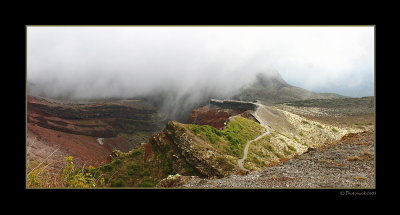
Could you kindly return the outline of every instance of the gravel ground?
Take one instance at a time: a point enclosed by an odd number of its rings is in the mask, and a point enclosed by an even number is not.
[[[254,171],[245,176],[233,175],[220,179],[203,179],[196,177],[180,187],[185,188],[375,188],[375,145],[373,132],[363,132],[346,136],[336,143],[325,147],[312,150],[277,166],[270,167],[261,171]]]

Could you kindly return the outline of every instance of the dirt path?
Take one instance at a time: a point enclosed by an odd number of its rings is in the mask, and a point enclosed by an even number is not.
[[[363,132],[350,134],[338,141],[338,144],[328,145],[303,154],[284,163],[258,171],[253,171],[245,176],[233,175],[219,179],[210,179],[194,178],[181,187],[210,188],[312,188],[375,188],[375,144],[373,132]]]
[[[257,112],[263,107],[259,104],[255,104],[259,106],[258,107],[256,111],[254,113],[254,117],[259,121],[261,126],[263,126],[266,130],[267,131],[263,133],[254,139],[247,142],[245,147],[243,155],[244,154],[243,158],[239,159],[238,162],[238,166],[240,170],[247,172],[251,171],[247,169],[243,166],[243,162],[247,159],[248,154],[248,150],[251,143],[257,141],[267,135],[270,134],[270,130],[259,116]]]

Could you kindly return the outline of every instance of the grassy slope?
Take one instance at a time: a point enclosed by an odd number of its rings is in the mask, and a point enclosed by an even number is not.
[[[162,179],[171,174],[179,173],[185,175],[197,175],[196,171],[183,161],[177,162],[173,160],[171,156],[155,149],[153,152],[152,158],[146,161],[144,159],[144,150],[142,146],[127,153],[121,153],[110,163],[99,167],[92,170],[96,178],[101,175],[105,180],[104,187],[153,187]]]
[[[105,182],[104,186],[119,187],[153,187],[161,180],[169,175],[178,173],[182,175],[198,175],[197,171],[183,159],[174,159],[176,152],[170,143],[166,143],[162,149],[153,146],[153,154],[150,160],[144,161],[144,151],[143,147],[131,151],[127,153],[118,153],[118,156],[110,163],[91,170],[96,178],[100,176],[104,178]],[[265,131],[265,129],[257,123],[251,120],[238,116],[233,118],[226,128],[221,131],[207,125],[178,124],[189,132],[201,138],[203,142],[200,144],[194,144],[198,147],[204,144],[205,147],[210,147],[222,156],[215,159],[219,166],[226,166],[227,171],[231,170],[236,164],[237,159],[242,158],[243,149],[248,140],[252,140]]]
[[[208,142],[218,151],[232,156],[239,159],[243,156],[243,150],[246,143],[250,140],[254,139],[265,131],[265,129],[257,123],[249,119],[238,116],[232,118],[232,120],[223,130],[219,130],[207,125],[189,125],[189,127],[193,132],[204,140]]]

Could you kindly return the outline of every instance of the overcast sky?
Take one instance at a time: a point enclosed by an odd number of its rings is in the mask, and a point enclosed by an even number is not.
[[[28,81],[44,87],[53,95],[72,90],[74,96],[90,97],[123,95],[127,96],[144,94],[152,91],[173,89],[183,92],[191,91],[199,94],[203,91],[215,91],[228,94],[252,80],[256,73],[276,69],[289,84],[318,92],[330,92],[355,97],[374,95],[374,27],[194,27],[45,27],[30,26],[28,30],[28,67],[27,65]]]

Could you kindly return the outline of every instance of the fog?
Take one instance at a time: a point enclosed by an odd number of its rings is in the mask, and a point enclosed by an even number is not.
[[[318,92],[330,92],[350,96],[373,96],[374,70],[374,27],[267,27],[263,26],[253,27],[179,27],[175,26],[151,27],[132,26],[128,27],[49,27],[29,26],[27,30],[27,82],[35,85],[36,93],[50,97],[68,97],[72,99],[87,98],[132,97],[152,95],[166,91],[170,107],[177,103],[183,105],[195,103],[210,96],[219,97],[230,97],[240,88],[252,82],[257,73],[266,73],[277,70],[289,84]]]

